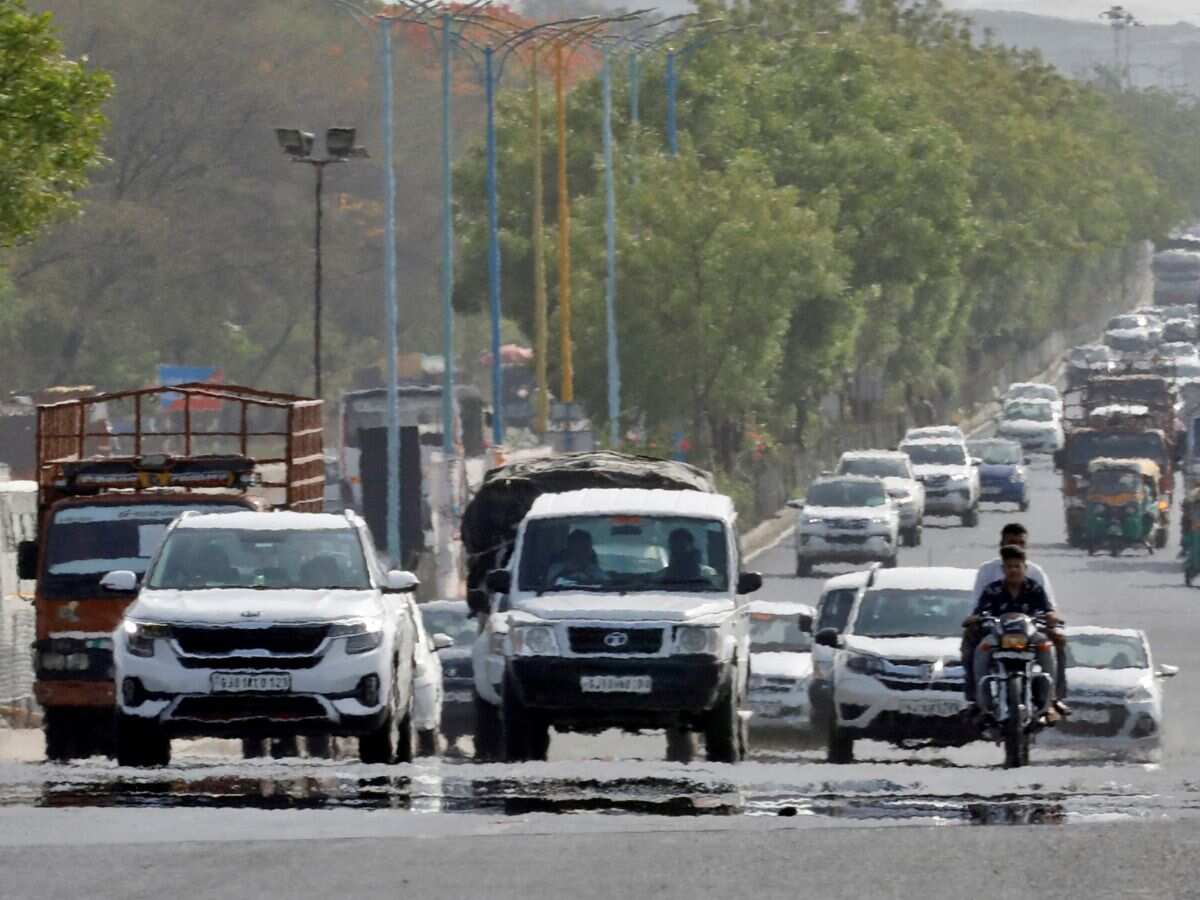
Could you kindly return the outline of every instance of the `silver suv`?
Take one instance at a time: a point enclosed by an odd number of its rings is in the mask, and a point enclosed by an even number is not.
[[[795,533],[796,575],[807,577],[815,565],[826,563],[857,563],[880,562],[889,567],[896,566],[899,543],[899,517],[896,507],[889,497],[882,479],[848,475],[820,477],[812,483],[805,499],[789,501],[788,505],[799,510]]]
[[[925,507],[925,489],[914,473],[910,459],[907,454],[898,451],[882,450],[846,451],[841,457],[836,468],[837,475],[857,475],[882,479],[888,495],[896,506],[900,521],[900,536],[903,544],[910,547],[919,546],[921,542]]]

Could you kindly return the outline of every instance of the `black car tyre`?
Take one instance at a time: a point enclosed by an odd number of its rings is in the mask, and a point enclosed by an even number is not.
[[[854,762],[854,738],[846,734],[834,721],[829,725],[827,745],[827,759],[830,764],[848,764]]]
[[[504,760],[508,762],[519,762],[529,760],[545,760],[549,746],[549,725],[530,712],[521,701],[515,686],[507,676],[503,688],[500,720],[501,748]]]
[[[438,753],[438,733],[436,729],[418,731],[417,736],[417,755],[424,757],[436,756]]]
[[[741,761],[745,740],[742,731],[743,725],[739,712],[735,685],[732,681],[723,689],[715,707],[706,715],[705,730],[706,757],[710,762],[735,763]]]
[[[969,509],[961,515],[961,523],[964,527],[973,528],[979,525],[979,511],[977,506]]]
[[[406,715],[401,713],[396,707],[398,693],[396,689],[396,674],[393,670],[390,703],[387,715],[375,731],[359,736],[359,757],[364,764],[390,764],[396,761],[397,751],[401,736],[400,730]],[[411,720],[408,721],[411,729]]]
[[[171,756],[170,738],[155,722],[118,713],[116,725],[116,757],[119,765],[131,767],[159,767],[169,765]]]
[[[797,577],[805,578],[810,576],[812,571],[812,564],[808,560],[798,557],[796,563],[796,568],[795,572]]]
[[[693,761],[696,750],[696,741],[694,733],[685,728],[677,727],[666,729],[666,761],[688,764]]]
[[[500,734],[500,713],[496,707],[475,693],[474,697],[475,717],[475,729],[473,737],[475,756],[477,762],[495,761],[501,758]]]
[[[266,756],[266,742],[260,738],[244,738],[240,740],[243,759],[251,759],[260,758]]]

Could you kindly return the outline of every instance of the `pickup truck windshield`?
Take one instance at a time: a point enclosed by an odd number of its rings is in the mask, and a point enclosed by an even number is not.
[[[326,590],[332,589],[366,590],[372,587],[358,532],[352,528],[272,531],[252,529],[178,528],[167,537],[161,554],[147,580],[148,587],[155,589],[212,589],[235,588]]]
[[[937,444],[905,444],[900,448],[908,454],[914,465],[941,465],[964,466],[968,463],[964,446],[951,443]]]
[[[211,513],[245,511],[245,505],[169,503],[122,504],[98,503],[63,507],[55,511],[47,530],[45,564],[39,589],[45,597],[85,597],[100,594],[99,581],[107,572],[120,569],[144,573],[161,542],[170,522],[189,509],[199,509]]]
[[[541,592],[587,590],[708,592],[729,589],[729,563],[725,525],[720,521],[689,517],[613,515],[532,519],[526,526],[520,549],[519,590]]]
[[[844,458],[839,467],[839,474],[844,474],[883,478],[888,477],[906,478],[910,477],[906,461],[901,458],[877,457]]]
[[[971,591],[927,589],[919,590],[880,589],[867,591],[864,595],[854,622],[853,634],[874,637],[931,636],[936,637],[956,637],[962,634],[962,622],[972,611],[974,599]]]
[[[806,505],[820,507],[881,507],[887,505],[887,494],[881,481],[826,481],[812,484],[806,498]]]

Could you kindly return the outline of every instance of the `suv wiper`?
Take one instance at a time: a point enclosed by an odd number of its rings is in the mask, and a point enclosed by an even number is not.
[[[563,585],[547,586],[543,587],[537,591],[537,597],[545,593],[576,591],[595,591],[617,590],[611,586],[594,584],[590,585],[584,584],[577,585]]]

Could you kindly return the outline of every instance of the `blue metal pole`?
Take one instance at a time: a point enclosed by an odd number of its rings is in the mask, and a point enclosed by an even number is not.
[[[452,92],[451,88],[452,18],[451,13],[443,13],[441,58],[442,92],[442,181],[443,251],[441,281],[442,298],[444,371],[442,406],[443,432],[443,452],[448,462],[456,455],[457,434],[454,425],[455,352],[453,298],[454,234],[452,202],[452,174],[451,157],[452,153],[451,114]]]
[[[606,48],[604,53],[603,76],[603,147],[605,178],[606,216],[606,244],[607,272],[605,297],[606,301],[608,400],[608,410],[610,433],[610,447],[617,448],[620,443],[620,378],[615,306],[616,298],[616,252],[615,183],[613,168],[613,149],[610,51]]]
[[[669,153],[674,157],[678,152],[678,143],[676,117],[676,108],[677,78],[675,68],[675,53],[672,49],[667,52],[666,67],[667,111],[667,133]]]
[[[503,421],[503,381],[500,350],[501,342],[500,250],[499,245],[495,116],[494,48],[488,47],[484,51],[485,68],[487,171],[486,183],[489,227],[489,252],[488,256],[489,300],[491,320],[492,378],[493,408],[493,443],[497,446],[503,444],[505,432]]]
[[[398,465],[400,443],[398,381],[398,324],[396,266],[396,189],[394,170],[393,72],[392,65],[391,22],[382,21],[381,63],[383,67],[383,114],[386,223],[385,228],[385,273],[387,380],[387,449],[386,476],[387,552],[394,565],[402,564],[402,539],[400,525],[401,506]]]

